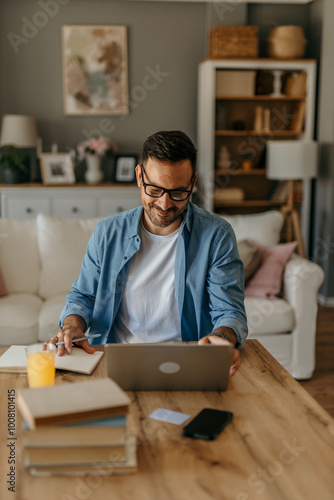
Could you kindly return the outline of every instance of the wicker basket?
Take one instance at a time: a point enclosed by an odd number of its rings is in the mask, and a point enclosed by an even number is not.
[[[307,42],[306,38],[304,37],[303,28],[299,26],[291,26],[278,26],[271,30],[269,37],[267,39],[267,52],[269,57],[276,58],[300,58],[304,56]]]
[[[258,58],[258,26],[216,26],[210,30],[210,52],[209,57],[212,59],[239,58]]]

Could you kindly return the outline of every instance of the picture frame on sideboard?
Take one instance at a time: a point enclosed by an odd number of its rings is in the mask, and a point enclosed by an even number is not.
[[[114,179],[115,182],[120,183],[134,183],[136,179],[135,169],[137,165],[138,161],[138,156],[134,154],[120,154],[115,156]]]
[[[42,178],[43,184],[48,185],[59,185],[74,184],[76,180],[75,175],[73,161],[71,154],[67,153],[42,153],[40,156],[40,161]]]

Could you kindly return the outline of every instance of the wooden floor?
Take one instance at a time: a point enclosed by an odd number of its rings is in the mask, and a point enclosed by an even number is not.
[[[317,325],[316,356],[316,368],[312,379],[300,382],[303,387],[307,390],[330,415],[334,418],[334,307],[325,307],[319,306]]]

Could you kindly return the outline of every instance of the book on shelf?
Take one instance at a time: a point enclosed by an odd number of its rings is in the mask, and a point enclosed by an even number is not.
[[[307,74],[304,72],[295,72],[287,78],[285,88],[285,95],[292,97],[304,97],[306,93],[307,87]]]
[[[302,132],[302,131],[304,127],[305,117],[306,105],[305,101],[302,101],[297,103],[291,123],[290,128],[290,130],[298,132]]]
[[[289,76],[287,77],[284,91],[286,96],[292,96],[296,85],[298,73],[294,72]]]
[[[302,203],[303,197],[303,181],[296,180],[298,181],[294,181],[294,194],[293,199],[294,203]]]
[[[270,188],[267,196],[267,200],[273,200],[273,197],[279,185],[279,181],[278,180],[274,180]]]
[[[42,425],[58,425],[63,423],[80,422],[126,414],[130,403],[130,399],[127,395],[114,381],[109,378],[102,378],[81,382],[77,382],[30,389],[26,388],[18,390],[17,405],[24,419],[32,429]]]
[[[129,436],[125,446],[125,460],[119,461],[109,461],[90,464],[76,464],[66,465],[62,464],[54,465],[45,464],[38,466],[30,466],[28,469],[31,475],[40,477],[61,476],[80,476],[91,475],[108,476],[114,474],[121,474],[135,472],[137,471],[136,440],[135,436]]]
[[[306,73],[302,72],[300,73],[299,73],[297,81],[295,90],[293,95],[297,97],[304,97],[306,93],[307,81],[307,77]]]
[[[282,202],[286,201],[288,195],[289,189],[289,185],[288,181],[274,181],[272,188],[268,196],[268,199],[274,201]]]
[[[270,191],[267,198],[269,200],[282,202],[287,203],[290,191],[290,186],[288,181],[274,181]],[[293,199],[294,203],[301,203],[303,196],[303,181],[294,181],[294,188]]]
[[[93,354],[87,353],[83,348],[73,347],[71,355],[65,354],[62,356],[56,356],[55,361],[56,369],[60,369],[85,374],[91,374],[99,363],[104,354],[104,351],[95,351]],[[27,373],[27,365],[25,349],[26,345],[13,345],[7,349],[7,350],[0,358],[0,373]]]

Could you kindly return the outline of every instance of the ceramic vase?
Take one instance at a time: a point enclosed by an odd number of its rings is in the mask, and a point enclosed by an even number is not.
[[[103,179],[104,175],[101,169],[101,162],[102,158],[98,155],[88,154],[86,157],[86,161],[87,169],[84,175],[85,179],[88,184],[96,184],[100,183]]]

